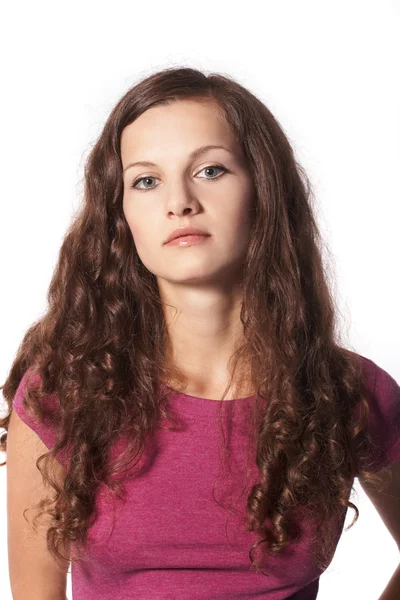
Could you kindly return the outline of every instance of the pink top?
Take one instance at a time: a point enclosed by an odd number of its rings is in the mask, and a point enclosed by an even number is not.
[[[230,501],[244,515],[246,497],[251,485],[251,478],[257,478],[256,466],[250,463],[250,480],[242,490],[240,482],[244,476],[247,442],[246,411],[251,407],[252,397],[222,402],[225,432],[230,443],[231,476],[224,484],[227,493],[222,496],[221,477],[217,480],[213,499],[213,484],[217,477],[219,460],[217,446],[220,425],[216,421],[218,401],[176,393],[171,399],[171,405],[183,424],[180,430],[157,430],[147,448],[140,464],[136,468],[136,478],[127,481],[125,501],[118,499],[114,529],[110,531],[113,513],[108,487],[103,483],[96,498],[97,517],[89,532],[89,555],[85,561],[71,566],[73,600],[129,599],[152,600],[178,599],[205,600],[225,600],[263,598],[271,600],[314,600],[317,596],[321,570],[317,569],[312,559],[309,525],[305,522],[301,524],[302,534],[296,542],[292,542],[280,557],[269,559],[261,565],[268,577],[250,569],[249,549],[258,538],[253,532],[246,532],[240,516],[220,506],[218,502],[229,506]],[[364,356],[366,382],[373,393],[371,428],[377,447],[376,470],[400,459],[400,387],[390,375]],[[22,405],[23,378],[14,399],[14,406],[17,413],[39,436],[50,449],[54,440],[54,423],[44,427],[33,421]],[[345,519],[344,513],[343,520],[338,524],[337,542],[341,535]]]

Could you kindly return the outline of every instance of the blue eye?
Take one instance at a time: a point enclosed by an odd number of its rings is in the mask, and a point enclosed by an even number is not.
[[[138,179],[129,187],[134,188],[144,192],[149,191],[155,187],[148,187],[146,188],[138,187],[138,185],[141,181],[145,181],[157,179],[157,178],[150,176],[147,177],[143,177]],[[205,170],[216,169],[221,171],[224,173],[228,170],[224,167],[216,165],[211,165],[204,168],[200,171],[200,173]],[[212,179],[205,178],[209,181],[213,181],[220,178],[221,176],[221,175],[217,177],[213,177]]]

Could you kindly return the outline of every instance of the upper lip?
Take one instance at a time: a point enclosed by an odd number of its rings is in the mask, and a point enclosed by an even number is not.
[[[198,228],[190,227],[182,227],[173,231],[168,237],[165,241],[164,244],[166,244],[176,238],[187,235],[210,235],[206,232]]]

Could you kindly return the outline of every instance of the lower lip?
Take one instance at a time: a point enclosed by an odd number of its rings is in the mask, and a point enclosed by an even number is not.
[[[164,245],[175,246],[185,246],[197,244],[203,242],[211,236],[208,235],[190,235],[186,236],[182,236],[178,238],[176,238]]]

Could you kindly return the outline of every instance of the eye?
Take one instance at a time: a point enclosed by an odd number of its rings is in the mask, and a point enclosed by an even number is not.
[[[214,170],[216,169],[225,172],[228,170],[224,168],[224,167],[216,165],[210,165],[201,170],[200,173],[205,170]],[[210,181],[217,179],[219,179],[219,177],[213,177]]]
[[[157,179],[157,178],[149,176],[147,177],[143,177],[138,179],[134,182],[132,184],[130,187],[139,189],[141,191],[151,191],[149,190],[153,188],[139,188],[138,185],[141,181],[145,181]]]
[[[143,181],[147,181],[157,179],[157,178],[150,176],[146,177],[142,177],[138,179],[129,187],[134,188],[135,188],[141,191],[149,191],[155,187],[138,187],[138,184]],[[227,168],[217,165],[211,165],[202,169],[200,172],[207,170],[214,170],[216,169],[222,171],[223,173],[227,172]],[[220,178],[221,176],[221,175],[217,177],[212,177],[211,179],[205,178],[211,181],[213,181]]]

